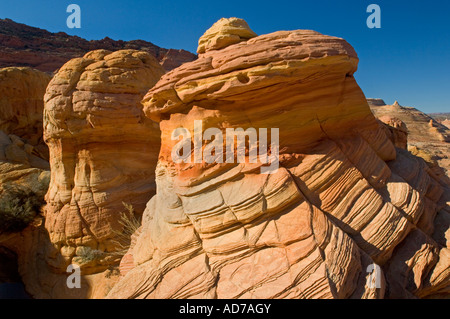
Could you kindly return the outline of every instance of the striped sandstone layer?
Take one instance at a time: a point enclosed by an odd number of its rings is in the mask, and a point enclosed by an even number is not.
[[[148,202],[140,229],[133,236],[133,244],[121,262],[122,278],[107,296],[113,298],[344,298],[427,297],[449,293],[449,230],[448,189],[436,180],[424,161],[395,146],[386,134],[386,129],[372,114],[364,96],[353,76],[358,64],[356,52],[345,40],[306,30],[284,31],[237,40],[227,45],[218,45],[227,36],[217,28],[235,26],[247,29],[247,24],[235,18],[221,20],[199,40],[199,58],[164,75],[143,99],[145,115],[161,124],[161,147],[156,172],[157,194]],[[194,120],[202,121],[203,134],[207,128],[218,128],[225,137],[226,128],[279,128],[279,169],[272,174],[261,174],[261,163],[174,163],[171,153],[178,140],[170,138],[174,129],[184,127],[193,132]],[[232,35],[245,34],[247,30],[232,30]],[[203,151],[211,144],[203,140]],[[378,270],[376,276],[369,275],[374,268]]]
[[[110,265],[118,262],[120,245],[117,238],[122,231],[121,212],[125,211],[122,202],[132,205],[137,213],[142,213],[146,203],[155,192],[154,175],[160,141],[158,124],[144,116],[140,102],[144,94],[157,82],[164,71],[156,59],[146,52],[133,50],[110,51],[98,50],[87,53],[84,57],[72,59],[64,65],[50,82],[45,97],[44,124],[44,138],[50,150],[51,180],[46,199],[47,203],[45,210],[46,225],[53,247],[48,253],[48,261],[51,266],[64,273],[68,263],[78,263],[85,274],[101,271]]]

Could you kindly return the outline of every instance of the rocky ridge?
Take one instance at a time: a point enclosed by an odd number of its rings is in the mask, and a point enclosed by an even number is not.
[[[408,139],[408,149],[414,154],[424,158],[431,167],[436,175],[440,176],[440,178],[448,180],[450,176],[450,131],[448,127],[426,114],[415,108],[411,107],[401,106],[397,101],[392,105],[387,105],[381,100],[368,99],[368,103],[375,116],[381,119],[385,117],[399,120],[404,123]]]
[[[0,67],[19,66],[28,66],[46,72],[51,73],[55,71],[72,58],[84,56],[87,52],[99,49],[114,51],[125,49],[132,49],[145,51],[152,55],[158,60],[165,70],[170,70],[181,65],[182,63],[194,60],[196,56],[188,51],[182,50],[160,48],[152,43],[141,40],[124,41],[120,40],[116,41],[107,37],[101,40],[93,40],[89,41],[77,36],[70,36],[63,32],[52,33],[45,30],[17,23],[9,19],[0,19]]]

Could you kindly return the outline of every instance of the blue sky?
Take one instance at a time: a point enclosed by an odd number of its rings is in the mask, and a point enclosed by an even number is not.
[[[366,96],[382,98],[391,105],[397,99],[401,105],[416,107],[426,112],[450,112],[450,0],[335,0],[247,1],[243,0],[209,1],[115,0],[0,0],[0,18],[6,18],[54,32],[62,31],[88,39],[100,39],[106,36],[116,40],[144,39],[162,47],[184,49],[195,52],[198,39],[215,21],[222,17],[239,17],[245,19],[258,35],[280,30],[311,29],[327,34],[344,38],[355,47],[360,59],[359,69],[355,76]],[[69,29],[66,25],[66,7],[72,3],[80,5],[82,14],[81,29]],[[371,2],[381,6],[381,29],[369,29],[366,25],[366,8]]]

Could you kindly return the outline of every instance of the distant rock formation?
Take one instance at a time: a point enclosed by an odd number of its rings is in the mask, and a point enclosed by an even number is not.
[[[50,151],[51,179],[49,190],[46,196],[45,223],[54,249],[48,254],[48,262],[53,268],[63,272],[73,260],[80,265],[84,274],[102,271],[119,260],[120,243],[117,239],[125,226],[121,224],[121,212],[125,212],[123,202],[132,205],[137,213],[142,213],[146,203],[155,192],[155,170],[160,142],[160,133],[157,123],[145,117],[140,103],[143,96],[159,79],[164,72],[156,59],[147,52],[132,50],[121,50],[113,53],[105,50],[97,50],[88,53],[81,58],[72,59],[63,66],[51,81],[45,94],[44,127],[44,137]],[[97,258],[82,258],[87,252],[94,252]]]
[[[397,118],[385,115],[380,117],[379,120],[384,123],[389,130],[388,130],[387,134],[394,143],[395,147],[403,149],[407,149],[407,128],[404,122]]]
[[[368,105],[381,106],[387,105],[386,104],[383,99],[373,98],[368,98],[367,101],[370,104]]]
[[[397,101],[392,105],[387,105],[376,102],[374,104],[374,99],[368,99],[369,105],[375,116],[381,119],[385,117],[395,118],[402,121],[406,126],[408,137],[408,145],[411,152],[426,159],[429,164],[434,167],[434,173],[446,179],[450,178],[450,132],[449,128],[435,120],[435,119],[415,108],[401,106]]]
[[[371,102],[374,100],[368,100],[369,105],[374,113],[375,116],[380,117],[385,115],[390,116],[394,116],[398,118],[407,125],[409,142],[441,142],[446,141],[450,142],[450,133],[447,128],[441,125],[431,117],[417,109],[410,107],[401,106],[397,101],[392,105],[380,104]]]
[[[442,121],[441,124],[447,127],[448,128],[450,128],[450,120],[448,119],[446,119]]]
[[[88,41],[77,36],[70,36],[63,32],[52,33],[45,30],[17,23],[9,19],[0,19],[0,67],[17,66],[28,66],[46,72],[50,73],[55,71],[72,58],[80,57],[90,51],[98,49],[103,49],[113,51],[125,49],[132,49],[146,51],[155,57],[163,67],[167,71],[179,66],[184,63],[196,59],[195,55],[185,50],[165,49],[148,42],[142,40],[124,41],[120,40],[116,41],[106,37],[101,40],[94,40]]]
[[[434,119],[441,124],[447,127],[448,128],[450,128],[450,113],[430,113],[426,115],[428,115]]]
[[[141,228],[133,235],[132,245],[122,261],[122,278],[107,296],[113,298],[373,298],[392,297],[404,298],[427,297],[449,293],[450,273],[448,226],[450,212],[445,198],[450,192],[431,175],[424,161],[395,146],[386,133],[386,127],[374,118],[353,76],[359,61],[354,50],[345,40],[306,30],[284,31],[253,37],[246,23],[233,18],[219,20],[199,41],[199,58],[165,74],[143,99],[145,115],[160,123],[162,143],[156,173],[157,194],[147,203]],[[171,138],[175,128],[185,127],[193,134],[193,120],[201,120],[203,132],[216,128],[224,137],[228,128],[279,128],[279,169],[271,174],[261,174],[262,163],[246,163],[174,163],[171,152],[178,141]],[[202,151],[211,150],[212,141],[202,140]],[[270,147],[271,154],[276,154],[274,147]]]

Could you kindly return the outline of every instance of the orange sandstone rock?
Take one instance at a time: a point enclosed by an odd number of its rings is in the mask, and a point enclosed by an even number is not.
[[[48,159],[48,151],[43,140],[43,99],[46,88],[51,78],[48,74],[26,67],[9,67],[0,69],[0,130],[7,134],[13,134],[25,140],[25,143],[32,145],[39,156]]]
[[[218,21],[209,29],[205,33],[199,40],[199,44],[197,52],[201,54],[211,50],[217,50],[239,42],[244,41],[257,36],[250,28],[247,23],[247,22],[242,19],[236,18],[223,18]]]
[[[425,163],[402,149],[396,149],[385,130],[372,114],[364,96],[353,76],[359,61],[354,50],[345,40],[306,30],[282,31],[218,45],[201,45],[214,38],[209,33],[227,38],[228,20],[221,20],[199,40],[199,58],[164,75],[143,99],[145,115],[160,122],[162,143],[156,173],[157,193],[148,203],[143,216],[143,222],[122,262],[122,278],[107,296],[113,298],[380,298],[384,296],[426,297],[448,290],[449,276],[445,247],[435,241],[447,229],[436,227],[436,212],[444,220],[448,214],[443,185],[429,175]],[[172,152],[179,140],[173,138],[174,129],[184,127],[194,136],[194,121],[201,121],[202,137],[208,129],[217,129],[224,137],[228,128],[279,128],[279,169],[271,174],[261,174],[262,162],[250,163],[247,151],[245,163],[174,162]],[[203,153],[213,144],[212,139],[200,141]],[[386,291],[386,282],[396,290]],[[186,158],[195,158],[195,149]],[[218,144],[225,147],[224,138]]]
[[[397,118],[386,115],[380,117],[379,120],[385,124],[388,129],[387,133],[390,137],[396,147],[404,149],[407,149],[407,128],[404,122]]]
[[[123,228],[119,220],[124,209],[122,202],[133,205],[136,212],[142,213],[146,203],[155,192],[154,174],[160,138],[158,125],[144,116],[140,102],[143,96],[158,80],[164,71],[155,58],[145,52],[133,50],[124,50],[113,52],[98,50],[87,53],[84,57],[72,59],[63,66],[49,84],[45,97],[44,124],[44,138],[50,149],[51,181],[46,197],[45,222],[53,247],[48,254],[48,262],[53,268],[64,272],[69,263],[78,263],[85,274],[101,271],[109,265],[118,263],[120,244],[116,238]]]
[[[42,72],[26,67],[9,67],[0,69],[0,200],[2,204],[0,211],[0,221],[2,225],[0,232],[0,236],[9,222],[4,220],[6,214],[11,211],[11,207],[18,209],[23,208],[11,201],[17,200],[19,204],[23,198],[15,198],[19,195],[10,195],[19,191],[26,192],[23,194],[33,194],[42,200],[48,188],[50,174],[48,159],[48,150],[43,141],[42,133],[43,111],[43,99],[46,87],[51,77]],[[16,219],[25,218],[16,211]],[[22,210],[27,211],[27,207]]]

